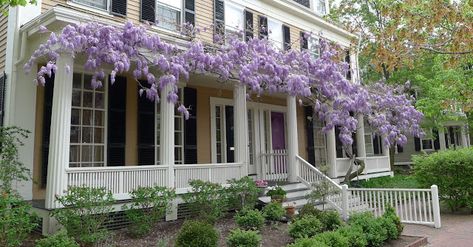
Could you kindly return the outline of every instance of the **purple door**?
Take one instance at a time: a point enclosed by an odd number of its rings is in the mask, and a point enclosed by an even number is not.
[[[285,131],[284,122],[285,124],[284,118],[284,114],[280,112],[271,112],[271,122],[272,146],[273,150],[278,150],[285,149]]]

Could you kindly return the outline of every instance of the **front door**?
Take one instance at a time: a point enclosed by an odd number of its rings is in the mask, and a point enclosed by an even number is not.
[[[284,113],[280,112],[271,112],[271,128],[272,150],[285,150],[286,146],[285,139],[285,128]]]

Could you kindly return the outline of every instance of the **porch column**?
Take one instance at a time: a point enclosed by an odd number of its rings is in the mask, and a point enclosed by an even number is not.
[[[287,149],[287,160],[288,178],[289,182],[297,182],[297,177],[299,174],[296,156],[298,155],[298,144],[297,121],[297,113],[296,96],[287,96],[287,138],[288,142]]]
[[[168,188],[175,188],[175,184],[174,163],[175,159],[174,154],[174,147],[175,143],[174,134],[174,117],[175,119],[174,104],[168,101],[167,97],[169,93],[173,88],[173,84],[168,84],[161,90],[160,113],[160,165],[168,166]],[[174,220],[177,219],[177,202],[173,200],[169,209],[166,213],[166,221]]]
[[[247,160],[248,148],[248,126],[247,113],[246,90],[246,86],[236,81],[233,93],[234,107],[234,158],[235,162],[243,163],[242,172],[241,176],[248,176],[248,164]]]
[[[468,147],[468,143],[467,136],[468,136],[467,131],[467,126],[463,125],[465,126],[461,126],[461,143],[462,147]]]
[[[67,53],[62,53],[56,61],[57,69],[55,74],[53,94],[52,110],[50,132],[49,154],[48,161],[47,182],[45,200],[45,208],[52,209],[62,206],[56,201],[56,195],[62,195],[67,188],[67,181],[66,170],[69,165],[70,137],[71,115],[72,94],[73,76],[73,65],[74,61],[72,55]],[[70,67],[69,73],[66,70],[66,66]]]
[[[329,177],[334,178],[336,177],[336,165],[337,167],[336,160],[337,160],[336,153],[336,139],[335,128],[331,128],[326,135],[327,139],[327,157],[328,175]]]
[[[356,138],[357,144],[356,142],[357,152],[357,156],[364,159],[366,158],[365,138],[364,120],[363,115],[358,115],[357,120],[358,121],[356,134]]]
[[[440,127],[442,128],[439,128],[438,133],[439,142],[440,146],[440,150],[446,150],[446,145],[445,132],[444,127]]]

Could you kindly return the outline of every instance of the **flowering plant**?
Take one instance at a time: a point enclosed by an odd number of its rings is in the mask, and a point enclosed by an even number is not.
[[[267,196],[270,196],[272,199],[277,198],[284,198],[286,196],[286,192],[281,186],[275,185],[277,186],[268,187],[268,188]]]
[[[260,179],[258,180],[256,180],[255,183],[257,187],[264,188],[268,186],[268,182],[266,180]]]

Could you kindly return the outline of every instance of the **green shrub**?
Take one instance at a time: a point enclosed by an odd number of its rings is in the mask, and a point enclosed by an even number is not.
[[[238,180],[234,179],[228,181],[230,185],[227,189],[227,192],[229,207],[237,210],[245,208],[254,208],[257,202],[260,190],[256,185],[252,178],[247,176]]]
[[[349,220],[349,224],[353,226],[360,226],[363,231],[366,237],[369,246],[376,247],[382,246],[383,242],[388,239],[388,235],[387,231],[384,227],[382,218],[376,219],[371,212],[364,212],[366,213],[353,214]]]
[[[303,217],[309,215],[316,216],[318,217],[323,211],[320,210],[316,208],[311,204],[305,204],[299,211],[298,217]]]
[[[324,243],[317,240],[313,238],[300,238],[295,241],[295,243],[287,245],[287,247],[331,247]]]
[[[230,247],[259,247],[262,239],[260,234],[257,231],[236,229],[236,230],[231,231],[227,239],[227,245]]]
[[[175,247],[200,247],[204,246],[209,247],[217,247],[219,235],[216,229],[210,224],[206,222],[198,221],[185,221],[177,236]]]
[[[104,226],[108,218],[108,214],[112,211],[112,206],[114,201],[111,192],[106,190],[103,188],[91,188],[83,186],[79,187],[70,187],[66,194],[57,197],[57,201],[65,207],[53,211],[52,215],[56,218],[59,223],[65,227],[69,235],[73,237],[79,244],[90,245],[105,240],[109,235]]]
[[[404,225],[402,224],[400,219],[399,216],[398,217],[395,210],[393,207],[389,206],[390,207],[387,207],[385,212],[383,215],[383,217],[390,219],[391,219],[396,226],[397,232],[398,233],[396,237],[393,239],[395,239],[399,238],[402,233],[403,229],[404,229]]]
[[[140,187],[130,192],[131,199],[131,203],[122,207],[128,220],[130,221],[129,231],[132,236],[139,237],[143,236],[150,232],[151,229],[157,221],[163,217],[168,209],[169,209],[170,203],[176,196],[175,192],[165,187],[156,186],[154,187]]]
[[[469,201],[473,201],[473,148],[464,148],[466,149],[448,150],[421,156],[415,156],[413,157],[415,176],[421,185],[425,187],[429,187],[433,184],[437,185],[441,194],[441,199],[446,203],[450,210],[455,211],[466,206],[470,206],[473,210],[473,205],[469,205]]]
[[[285,210],[280,203],[274,202],[272,202],[268,204],[263,208],[263,214],[266,219],[272,221],[278,221],[282,219],[282,218],[285,214]]]
[[[74,239],[68,236],[66,231],[62,230],[54,234],[42,239],[36,241],[36,247],[79,247],[79,244],[76,243]]]
[[[265,219],[262,213],[259,211],[255,209],[244,209],[240,211],[234,216],[235,221],[239,227],[240,227],[246,230],[257,230],[261,229],[264,224]]]
[[[335,230],[344,224],[338,212],[330,210],[328,211],[323,211],[317,216],[318,218],[321,222],[323,226],[324,231],[331,231]]]
[[[222,217],[227,210],[227,201],[226,194],[224,188],[220,184],[202,181],[203,180],[193,180],[188,183],[191,187],[191,192],[183,195],[183,200],[188,203],[192,211],[193,216],[206,221],[212,224],[214,224],[216,220]]]
[[[327,245],[333,247],[349,247],[349,239],[340,233],[336,231],[329,231],[318,234],[314,239],[326,244]]]
[[[9,194],[5,192],[0,195],[0,246],[20,246],[24,240],[28,237],[28,235],[37,225],[35,222],[35,216],[30,213],[31,207],[28,203],[23,200],[20,196],[13,194]]]
[[[343,236],[348,239],[349,239],[349,247],[364,247],[368,246],[368,243],[366,238],[361,227],[357,226],[344,226],[337,229],[337,231]]]
[[[323,231],[323,226],[319,219],[317,217],[313,216],[306,216],[296,220],[289,225],[289,235],[295,239],[302,238],[309,238],[314,236]]]

